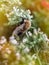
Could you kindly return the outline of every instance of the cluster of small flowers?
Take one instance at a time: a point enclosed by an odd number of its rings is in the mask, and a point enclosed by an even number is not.
[[[47,36],[47,35],[42,32],[41,31],[39,27],[38,30],[34,29],[34,34],[38,35],[38,34],[42,35],[42,37],[44,40],[45,41],[49,42],[49,40]]]
[[[0,2],[3,4],[0,4],[1,8],[0,6],[0,11],[4,11],[7,12],[11,10],[14,5],[18,5],[18,6],[22,4],[20,1],[21,0],[0,0]]]
[[[26,18],[30,20],[32,20],[30,19],[34,17],[29,14],[31,14],[30,10],[26,10],[20,9],[17,7],[18,8],[14,7],[13,6],[13,11],[17,14],[15,15],[23,18]]]
[[[49,40],[47,36],[47,35],[42,32],[41,32],[40,28],[37,29],[33,29],[33,32],[30,31],[26,32],[26,36],[28,37],[24,38],[23,39],[23,43],[29,45],[29,48],[31,48],[35,46],[37,43],[37,47],[39,43],[40,45],[42,41],[43,45],[48,46],[49,42]]]
[[[31,23],[33,16],[29,14],[31,14],[30,10],[25,10],[21,9],[18,7],[16,7],[14,6],[12,11],[11,12],[6,14],[7,17],[9,21],[8,23],[9,25],[13,25],[22,21],[22,18],[28,19]]]
[[[0,2],[7,2],[11,4],[15,3],[20,5],[23,4],[19,1],[21,0],[0,0]]]

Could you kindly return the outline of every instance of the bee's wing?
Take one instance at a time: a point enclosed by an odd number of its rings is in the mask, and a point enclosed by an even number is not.
[[[23,22],[23,24],[17,27],[16,28],[13,32],[13,35],[17,35],[21,32],[22,32],[23,29],[25,25]]]

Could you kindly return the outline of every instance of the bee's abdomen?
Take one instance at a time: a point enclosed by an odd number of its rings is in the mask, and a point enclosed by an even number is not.
[[[21,35],[27,31],[31,26],[31,22],[28,20],[24,20],[24,23],[17,27],[16,28],[13,32],[13,35],[19,35],[17,36]]]

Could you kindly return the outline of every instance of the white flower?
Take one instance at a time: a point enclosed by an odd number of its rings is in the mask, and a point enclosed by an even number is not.
[[[16,54],[17,60],[20,60],[20,53],[18,51]]]
[[[9,39],[9,41],[10,43],[18,45],[19,44],[14,37],[15,36],[11,36]]]
[[[2,36],[0,42],[0,44],[6,43],[7,40],[6,39],[4,36]]]
[[[32,57],[33,59],[37,59],[37,57],[35,53]]]
[[[29,39],[25,38],[23,39],[23,43],[27,42],[28,40]]]
[[[16,7],[13,7],[13,9],[16,13]]]
[[[32,33],[30,31],[28,32],[29,36],[32,36]]]
[[[34,29],[34,34],[36,34],[37,36],[38,33],[36,29]]]
[[[46,34],[43,34],[43,36],[45,39],[45,41],[49,41],[49,40]]]
[[[29,52],[30,50],[27,46],[24,50],[24,52]]]
[[[14,36],[12,36],[8,39],[12,40],[15,39]]]

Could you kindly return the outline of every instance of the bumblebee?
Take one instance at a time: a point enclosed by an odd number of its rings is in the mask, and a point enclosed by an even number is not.
[[[13,32],[13,35],[18,35],[19,36],[25,33],[31,26],[31,22],[27,19],[23,19],[19,26],[17,26]]]

